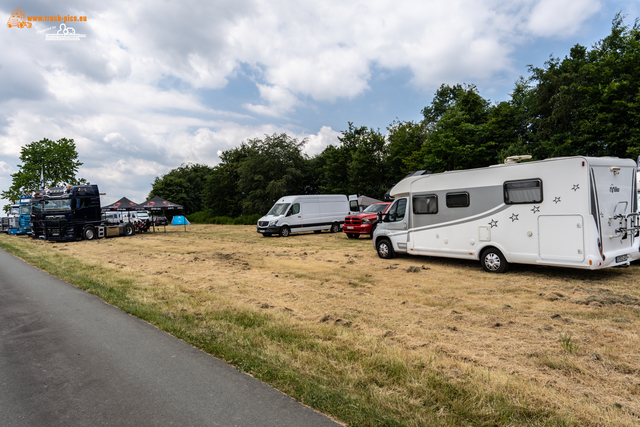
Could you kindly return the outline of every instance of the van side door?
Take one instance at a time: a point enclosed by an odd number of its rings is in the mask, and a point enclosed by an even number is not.
[[[289,224],[292,232],[301,231],[303,226],[302,215],[301,209],[302,209],[301,203],[297,202],[291,205],[287,213],[287,221]]]

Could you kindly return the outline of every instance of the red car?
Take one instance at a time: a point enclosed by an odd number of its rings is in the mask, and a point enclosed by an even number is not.
[[[354,239],[358,238],[362,234],[369,234],[371,238],[375,229],[375,222],[377,219],[377,214],[386,212],[392,202],[381,202],[379,203],[375,203],[367,207],[363,212],[356,215],[352,215],[345,217],[345,220],[343,230],[347,235],[348,238]]]

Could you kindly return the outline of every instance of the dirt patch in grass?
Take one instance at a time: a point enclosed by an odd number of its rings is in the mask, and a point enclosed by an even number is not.
[[[637,264],[625,269],[585,271],[546,267],[514,266],[503,275],[484,273],[477,262],[406,256],[389,260],[379,259],[369,239],[347,239],[343,233],[301,234],[283,238],[263,238],[250,226],[193,225],[186,231],[169,227],[167,232],[103,240],[66,243],[19,240],[25,251],[48,253],[80,261],[117,279],[134,302],[157,307],[170,322],[178,319],[196,326],[192,333],[206,350],[233,333],[239,348],[246,344],[246,352],[301,377],[311,378],[332,396],[339,394],[379,408],[380,425],[474,425],[486,422],[492,425],[640,425],[640,278]],[[304,402],[355,425],[377,425],[355,415],[355,410],[336,411],[325,395],[315,398],[284,384],[283,374],[274,374],[276,380],[265,379]],[[220,356],[260,378],[271,375],[256,367],[259,363],[224,355]],[[19,238],[4,236],[2,241]]]

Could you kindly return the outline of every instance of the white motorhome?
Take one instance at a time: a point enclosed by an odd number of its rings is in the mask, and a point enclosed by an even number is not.
[[[479,260],[486,271],[501,272],[511,263],[550,265],[589,269],[597,269],[625,264],[640,258],[639,247],[640,242],[636,192],[636,163],[631,159],[575,157],[558,158],[521,163],[517,161],[531,156],[514,156],[501,165],[482,168],[408,177],[390,189],[395,202],[380,220],[374,234],[373,244],[381,258],[390,258],[399,253]]]
[[[257,226],[257,232],[267,237],[276,234],[286,238],[292,232],[312,231],[319,233],[323,230],[329,230],[333,233],[340,231],[344,223],[344,218],[353,211],[358,212],[357,196],[335,195],[298,195],[296,196],[285,196],[278,200],[266,215],[259,220]]]

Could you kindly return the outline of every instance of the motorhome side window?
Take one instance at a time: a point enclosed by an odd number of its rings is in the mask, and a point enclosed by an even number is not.
[[[438,210],[437,195],[426,195],[422,196],[413,196],[413,214],[437,214]]]
[[[531,179],[527,180],[509,181],[504,183],[504,200],[505,204],[541,203],[543,199],[542,186],[542,181],[539,179]]]
[[[457,208],[468,207],[470,204],[469,193],[465,192],[459,192],[455,193],[446,193],[446,206],[449,208]]]
[[[406,209],[406,204],[407,200],[403,198],[396,201],[392,206],[389,211],[388,217],[390,222],[399,221],[403,220],[405,215]]]
[[[298,203],[296,203],[292,205],[291,212],[294,216],[295,215],[300,213],[300,204]]]

